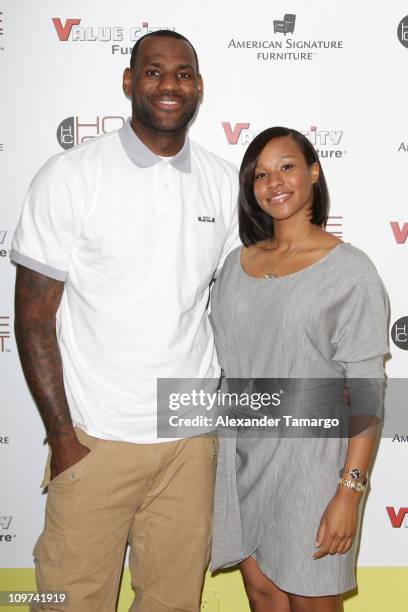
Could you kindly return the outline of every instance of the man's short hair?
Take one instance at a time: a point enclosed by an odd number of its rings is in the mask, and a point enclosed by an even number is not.
[[[184,36],[172,30],[165,29],[161,29],[153,32],[150,32],[140,38],[135,44],[132,50],[130,61],[130,68],[132,69],[135,67],[137,54],[140,43],[145,39],[149,37],[156,37],[171,38],[187,42],[190,46],[192,48],[196,64],[197,73],[199,72],[199,68],[198,57],[194,47],[188,39]]]

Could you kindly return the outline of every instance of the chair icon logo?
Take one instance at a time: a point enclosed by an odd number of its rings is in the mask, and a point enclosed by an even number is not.
[[[398,38],[400,43],[405,47],[408,48],[408,16],[407,14],[400,22],[398,26],[397,33]]]
[[[295,14],[285,14],[283,20],[274,20],[273,23],[274,29],[274,33],[282,33],[286,36],[287,33],[294,33],[295,26],[296,16]]]

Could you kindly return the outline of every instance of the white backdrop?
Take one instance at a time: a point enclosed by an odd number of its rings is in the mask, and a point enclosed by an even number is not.
[[[3,0],[0,10],[1,111],[0,116],[0,401],[1,405],[0,454],[2,479],[0,509],[0,567],[31,567],[31,549],[42,527],[44,500],[40,487],[46,452],[43,427],[22,376],[12,329],[14,269],[8,258],[12,235],[18,220],[24,195],[32,177],[48,157],[83,139],[119,127],[131,109],[121,90],[122,73],[130,58],[129,51],[135,39],[153,28],[171,27],[187,36],[196,47],[205,84],[205,95],[198,117],[191,129],[190,137],[239,166],[246,145],[260,130],[273,125],[291,126],[306,133],[320,150],[332,200],[330,229],[366,252],[375,263],[388,289],[391,305],[391,325],[408,314],[406,279],[408,216],[408,129],[405,88],[408,65],[408,4],[402,0],[377,4],[364,0],[352,4],[339,0],[280,1],[260,0],[251,4],[237,0],[197,2],[157,0],[153,3],[45,0],[38,2]],[[393,527],[385,507],[408,508],[408,442],[382,440],[372,478],[372,487],[367,504],[359,560],[359,566],[408,566],[408,513],[399,527]],[[387,367],[389,377],[406,377],[408,360],[408,319],[398,324],[399,348],[390,340],[392,356]],[[274,32],[274,20],[282,21],[286,13],[296,15],[293,33]],[[407,437],[408,428],[395,433]]]

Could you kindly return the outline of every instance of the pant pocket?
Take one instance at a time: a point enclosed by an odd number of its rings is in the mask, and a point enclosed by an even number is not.
[[[51,592],[64,590],[62,580],[63,576],[64,554],[64,540],[62,537],[44,530],[38,539],[33,550],[33,554],[35,562],[37,585],[39,591],[46,592]]]
[[[75,432],[79,442],[90,449],[90,452],[77,462],[53,478],[51,482],[61,479],[62,481],[65,477],[70,476],[70,479],[75,480],[77,473],[82,470],[82,466],[88,462],[89,457],[102,442],[100,439],[89,436],[84,432],[78,428],[75,428]],[[44,488],[48,487],[51,481],[51,460],[52,452],[50,447],[49,449],[41,487]]]
[[[96,451],[95,449],[90,449],[88,453],[85,456],[68,468],[64,470],[57,475],[48,482],[48,486],[50,487],[57,483],[64,482],[73,483],[79,479],[83,476],[87,466]]]

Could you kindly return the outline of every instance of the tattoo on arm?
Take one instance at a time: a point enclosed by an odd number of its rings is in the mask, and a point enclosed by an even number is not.
[[[16,279],[15,304],[15,334],[23,371],[29,388],[37,405],[46,429],[48,441],[51,446],[60,442],[62,438],[72,438],[74,434],[69,408],[64,389],[61,356],[56,337],[56,315],[64,289],[64,283],[48,277],[18,265]]]

